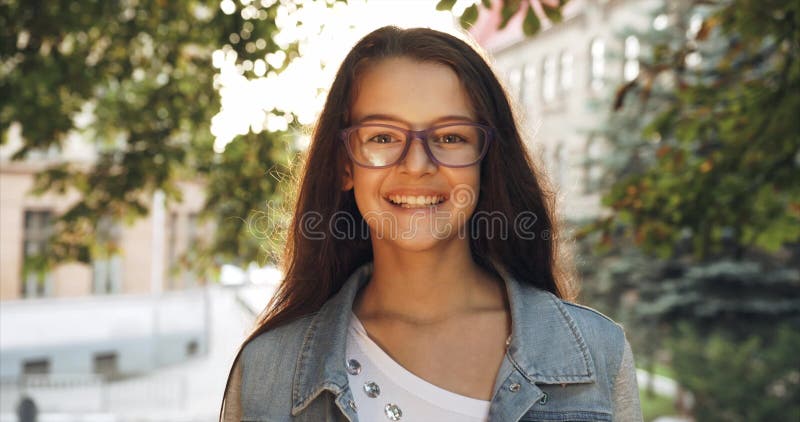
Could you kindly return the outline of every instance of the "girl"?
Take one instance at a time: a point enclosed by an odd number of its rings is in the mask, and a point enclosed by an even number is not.
[[[385,27],[368,34],[348,54],[337,73],[309,147],[285,254],[285,279],[244,344],[231,371],[221,412],[223,420],[272,421],[536,421],[641,420],[632,352],[621,327],[596,311],[567,302],[572,293],[558,269],[551,201],[521,139],[506,94],[485,60],[471,46],[455,37],[434,30]]]

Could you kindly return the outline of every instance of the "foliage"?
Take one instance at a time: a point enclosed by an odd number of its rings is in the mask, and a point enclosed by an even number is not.
[[[800,121],[793,116],[800,107],[800,98],[792,94],[800,89],[800,6],[795,2],[752,2],[743,0],[726,2],[713,9],[690,3],[686,9],[672,15],[679,23],[673,31],[651,32],[642,36],[650,47],[648,56],[643,58],[639,76],[619,90],[616,101],[622,119],[631,114],[639,116],[628,124],[641,129],[626,137],[610,124],[605,134],[616,156],[617,166],[611,166],[614,182],[604,199],[612,214],[593,227],[608,235],[621,229],[648,251],[667,257],[681,253],[673,247],[683,240],[689,240],[691,252],[701,261],[719,255],[726,244],[734,245],[736,259],[755,248],[773,252],[800,239],[800,161]],[[691,32],[689,15],[705,16],[695,33]]]
[[[640,391],[641,405],[644,422],[651,422],[662,416],[674,416],[677,412],[672,398],[660,395],[652,395],[646,394]]]
[[[216,255],[228,262],[239,262],[246,264],[242,259],[257,260],[263,265],[265,261],[276,262],[280,255],[282,230],[289,226],[282,220],[288,216],[287,208],[291,199],[291,192],[280,192],[293,185],[289,176],[294,167],[289,163],[295,158],[288,146],[281,150],[275,145],[288,145],[285,134],[268,134],[265,142],[265,136],[250,133],[233,141],[218,158],[209,170],[210,182],[207,189],[206,208],[212,220],[217,222],[217,235],[209,250],[200,250],[200,254]],[[271,168],[265,168],[265,163],[273,163]],[[268,195],[254,195],[257,191]]]
[[[700,420],[784,420],[788,410],[797,412],[797,358],[789,351],[796,347],[800,315],[800,248],[800,184],[800,128],[794,115],[800,104],[794,92],[800,82],[798,8],[796,3],[729,1],[673,3],[656,12],[671,23],[665,30],[624,31],[620,38],[635,34],[642,46],[639,77],[619,87],[609,105],[612,111],[597,135],[607,141],[609,154],[594,163],[606,170],[598,184],[610,213],[581,230],[582,246],[600,245],[580,269],[588,281],[584,289],[586,299],[624,321],[637,355],[637,363],[651,369],[671,358],[676,381],[696,394],[695,416]],[[692,26],[693,15],[702,24]],[[779,335],[771,327],[782,325]]]
[[[499,24],[499,29],[506,28],[512,17],[518,13],[525,12],[525,17],[522,24],[523,33],[528,36],[538,33],[541,28],[541,18],[545,18],[549,23],[559,23],[562,19],[561,11],[568,0],[559,0],[555,1],[543,0],[481,0],[481,4],[484,14],[492,9],[493,5],[499,3],[501,20]],[[462,27],[469,28],[475,23],[481,11],[477,2],[464,10],[459,20]],[[436,10],[452,10],[457,0],[439,0],[436,6]]]
[[[214,0],[69,1],[29,2],[11,0],[0,2],[0,131],[6,143],[9,126],[19,122],[24,143],[13,159],[31,158],[31,152],[63,148],[68,135],[77,133],[97,148],[97,158],[91,163],[59,162],[37,176],[35,193],[77,191],[81,199],[59,218],[51,252],[54,260],[72,259],[89,262],[99,220],[103,218],[130,222],[147,214],[153,191],[164,190],[168,201],[181,201],[178,180],[194,179],[213,186],[246,187],[253,203],[268,199],[276,187],[269,181],[252,183],[260,172],[251,165],[244,174],[234,165],[216,166],[210,122],[220,106],[215,84],[218,73],[212,65],[212,52],[223,47],[241,63],[282,49],[288,56],[279,71],[297,54],[297,45],[278,43],[276,18],[281,2],[234,2]],[[247,230],[244,224],[231,223],[226,212],[242,212],[236,196],[216,195],[206,204],[206,212],[225,222],[223,236],[238,237]],[[266,170],[285,157],[267,152],[272,148],[279,152],[286,149],[284,138],[277,134],[247,136],[236,142],[252,144],[262,162],[260,176],[265,178]],[[223,238],[215,243],[230,255],[245,252]],[[242,255],[237,257],[245,263],[256,256]]]
[[[670,345],[674,352],[673,366],[682,384],[693,392],[695,401],[694,414],[698,421],[728,421],[797,420],[800,416],[800,371],[797,364],[797,352],[800,348],[800,332],[790,325],[782,325],[768,331],[752,332],[744,339],[733,338],[720,332],[703,333],[682,324]]]
[[[788,418],[769,418],[764,415],[776,414],[797,403],[798,379],[785,377],[793,369],[797,375],[796,343],[800,334],[800,273],[786,262],[765,259],[744,261],[722,260],[699,264],[686,259],[660,260],[650,257],[623,240],[614,241],[615,247],[608,254],[592,256],[583,262],[580,269],[585,278],[583,299],[622,322],[636,355],[637,366],[654,373],[661,364],[670,365],[673,378],[684,388],[695,394],[694,416],[699,420],[783,420]],[[751,373],[751,369],[743,363],[752,357],[759,371]],[[775,393],[764,399],[765,391],[771,387]],[[780,336],[773,331],[776,326],[783,327]],[[751,353],[745,357],[736,357],[735,353],[743,353]],[[757,396],[759,404],[747,403]],[[781,395],[785,388],[793,394]],[[750,408],[747,412],[739,412],[744,407]]]
[[[690,30],[691,15],[706,16],[703,22],[726,22],[733,32],[738,21],[729,16],[736,2],[711,10],[687,2],[683,8],[657,11],[675,24],[671,29],[636,33],[644,46],[650,46],[642,60],[640,76],[617,91],[616,108],[598,134],[607,140],[610,153],[600,163],[606,172],[597,185],[606,192],[604,202],[612,209],[609,216],[585,227],[578,236],[601,247],[581,271],[595,281],[588,291],[596,297],[620,298],[626,291],[635,290],[639,302],[626,314],[658,323],[693,321],[699,325],[724,324],[734,329],[745,320],[760,323],[796,316],[800,308],[797,236],[794,231],[800,221],[791,204],[800,202],[797,178],[800,163],[791,162],[800,152],[800,133],[784,114],[791,109],[792,96],[778,92],[783,83],[798,83],[800,71],[791,55],[756,61],[738,33],[712,31],[723,23],[701,24],[693,37]],[[752,97],[741,93],[750,86],[773,87],[770,95],[781,96],[784,103],[751,105]],[[706,68],[687,69],[686,56],[702,49]],[[774,194],[744,198],[749,190],[741,188],[755,182],[759,190],[774,189]],[[771,133],[749,132],[752,123],[772,119]],[[713,128],[700,130],[697,121],[709,127],[736,125],[743,136]],[[777,27],[793,13],[790,6],[774,12]],[[730,165],[689,166],[688,161],[705,162],[710,158]],[[792,69],[794,81],[775,79],[775,72]],[[743,76],[725,67],[726,60],[738,60]],[[761,45],[784,42],[762,34]],[[779,232],[769,243],[758,243],[759,237]],[[619,309],[620,304],[604,298],[609,309]],[[683,158],[677,162],[669,155],[678,150]],[[747,113],[733,113],[737,107],[746,107]],[[746,5],[737,11],[747,15]],[[744,159],[751,153],[760,159]],[[758,237],[744,235],[762,231]],[[784,118],[771,119],[771,112]],[[706,146],[713,143],[713,154]]]
[[[737,261],[722,260],[709,263],[689,266],[674,262],[666,266],[658,283],[641,284],[641,302],[637,309],[639,318],[654,318],[662,322],[675,323],[689,321],[696,327],[722,329],[732,333],[746,333],[784,321],[800,321],[800,271],[782,266],[769,269],[756,261]]]
[[[31,275],[35,275],[35,280],[39,283],[44,283],[47,275],[51,268],[50,262],[45,254],[37,254],[35,255],[31,255],[24,257],[22,269],[23,278],[27,279]]]

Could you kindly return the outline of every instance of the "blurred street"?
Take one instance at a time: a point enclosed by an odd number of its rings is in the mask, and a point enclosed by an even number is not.
[[[208,354],[189,361],[162,369],[147,375],[114,382],[103,382],[101,378],[92,376],[56,377],[48,378],[64,381],[26,387],[26,391],[34,400],[40,411],[39,422],[96,421],[216,421],[226,377],[236,350],[251,326],[254,318],[254,311],[265,305],[272,289],[267,285],[248,285],[233,287],[214,285],[209,287],[211,329]],[[1,384],[0,421],[16,421],[15,408],[22,391],[16,384]]]

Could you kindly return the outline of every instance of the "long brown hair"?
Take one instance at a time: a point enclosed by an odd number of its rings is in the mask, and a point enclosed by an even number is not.
[[[512,109],[504,89],[485,59],[470,45],[454,36],[426,28],[403,29],[387,26],[371,32],[354,46],[339,68],[314,131],[302,171],[292,221],[288,231],[282,266],[286,277],[258,319],[254,330],[244,342],[240,350],[252,339],[269,330],[316,311],[341,288],[342,284],[356,268],[372,259],[372,249],[369,237],[343,238],[336,236],[313,238],[306,233],[309,214],[315,216],[316,227],[336,227],[344,214],[354,222],[365,225],[356,205],[353,190],[341,191],[345,165],[349,159],[337,134],[349,124],[348,112],[355,98],[358,78],[366,67],[387,58],[402,57],[449,66],[459,77],[479,120],[496,129],[496,138],[481,163],[480,192],[475,212],[496,213],[512,218],[524,213],[535,215],[535,235],[519,236],[516,230],[509,230],[507,237],[488,236],[483,231],[492,229],[486,225],[469,225],[479,232],[470,233],[471,254],[475,262],[492,273],[497,273],[491,262],[498,262],[517,280],[550,292],[561,298],[571,299],[573,294],[565,273],[560,270],[557,248],[557,229],[552,212],[554,194],[544,188],[543,177],[534,164],[519,133]]]

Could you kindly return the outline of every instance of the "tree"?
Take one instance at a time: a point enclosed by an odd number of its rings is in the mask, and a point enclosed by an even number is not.
[[[797,410],[790,405],[800,391],[797,375],[784,375],[797,365],[791,352],[800,322],[800,214],[797,209],[800,202],[800,127],[793,117],[800,104],[792,94],[800,82],[798,4],[696,1],[673,4],[655,14],[673,23],[667,29],[635,34],[645,48],[638,77],[620,87],[611,102],[608,122],[597,133],[608,141],[611,154],[601,161],[606,173],[601,183],[609,215],[584,229],[581,234],[598,242],[603,253],[591,258],[594,275],[633,290],[637,299],[628,309],[627,321],[647,329],[638,341],[655,354],[654,344],[669,347],[676,379],[696,395],[695,415],[704,420],[760,419]],[[754,393],[770,399],[741,412],[730,412]],[[614,303],[613,295],[600,300],[614,311],[620,310]],[[730,383],[730,379],[748,379],[741,389]]]
[[[212,52],[223,47],[242,64],[281,50],[288,56],[283,65],[273,70],[279,72],[297,55],[297,43],[279,44],[276,17],[283,5],[278,1],[242,2],[239,6],[231,0],[125,1],[0,1],[0,131],[3,143],[8,142],[8,128],[19,123],[24,143],[12,158],[25,159],[33,150],[61,149],[69,133],[76,132],[96,146],[99,158],[89,166],[66,162],[55,165],[38,175],[35,192],[77,190],[82,198],[59,219],[49,259],[89,261],[99,221],[104,218],[130,221],[148,214],[147,200],[156,189],[165,192],[168,202],[181,200],[176,180],[197,178],[212,188],[205,212],[217,216],[225,231],[217,231],[216,250],[245,263],[256,258],[256,249],[246,247],[247,229],[243,218],[230,220],[231,214],[246,217],[248,206],[265,201],[275,193],[275,184],[267,179],[267,170],[284,164],[290,145],[283,133],[260,133],[237,138],[224,155],[214,155],[211,118],[221,108],[216,87],[217,70],[212,66]],[[241,167],[229,164],[232,159],[247,160],[252,152],[260,161],[258,166]],[[221,184],[238,189],[247,186],[248,201],[241,203],[242,195],[224,193]]]
[[[611,153],[602,163],[606,171],[601,185],[606,187],[604,203],[612,212],[580,234],[599,236],[601,245],[610,246],[621,238],[631,239],[646,252],[662,257],[666,271],[652,287],[653,305],[647,313],[692,319],[698,323],[706,318],[720,322],[721,312],[749,309],[750,314],[793,316],[799,311],[797,263],[800,215],[795,209],[800,202],[800,189],[795,181],[800,179],[800,126],[788,116],[799,107],[798,100],[790,94],[800,81],[798,16],[792,5],[774,5],[766,18],[760,5],[724,3],[711,8],[703,0],[656,13],[676,23],[671,30],[655,30],[637,35],[650,50],[642,59],[640,76],[619,88],[607,124],[597,132],[608,141]],[[728,291],[716,305],[710,291]],[[694,309],[691,294],[702,299]]]
[[[722,2],[709,9],[707,0],[688,3],[682,16],[698,16],[695,29],[682,24],[691,34],[680,43],[666,34],[651,44],[652,54],[638,77],[619,90],[615,105],[620,110],[638,94],[639,104],[629,104],[635,110],[648,109],[641,137],[650,141],[636,143],[635,154],[627,155],[629,168],[615,176],[617,181],[603,200],[614,214],[600,224],[603,231],[622,229],[629,233],[646,249],[667,258],[676,252],[669,247],[686,237],[691,243],[691,251],[697,259],[704,260],[731,248],[734,257],[742,259],[747,251],[757,249],[773,252],[796,243],[800,238],[800,153],[800,122],[793,116],[800,107],[800,99],[792,93],[800,89],[800,11],[796,2]],[[669,31],[681,37],[680,31]]]
[[[515,14],[520,13],[525,14],[522,24],[522,29],[525,35],[532,36],[539,32],[542,27],[542,18],[552,25],[562,21],[562,8],[569,0],[481,0],[480,4],[486,12],[492,9],[495,4],[499,7],[500,15],[499,29],[504,29]],[[469,28],[476,22],[481,11],[477,0],[475,3],[465,8],[459,17],[459,21],[462,27]],[[436,6],[436,10],[453,10],[457,0],[439,0]]]
[[[743,339],[731,339],[730,333],[716,332],[710,334],[700,333],[689,326],[683,324],[678,327],[678,332],[669,342],[674,353],[673,366],[680,379],[681,384],[693,392],[696,404],[694,414],[697,420],[710,421],[735,421],[796,420],[800,415],[800,372],[797,365],[797,351],[800,346],[800,332],[789,324],[779,324],[769,336],[754,334]],[[755,396],[758,400],[747,400]]]

